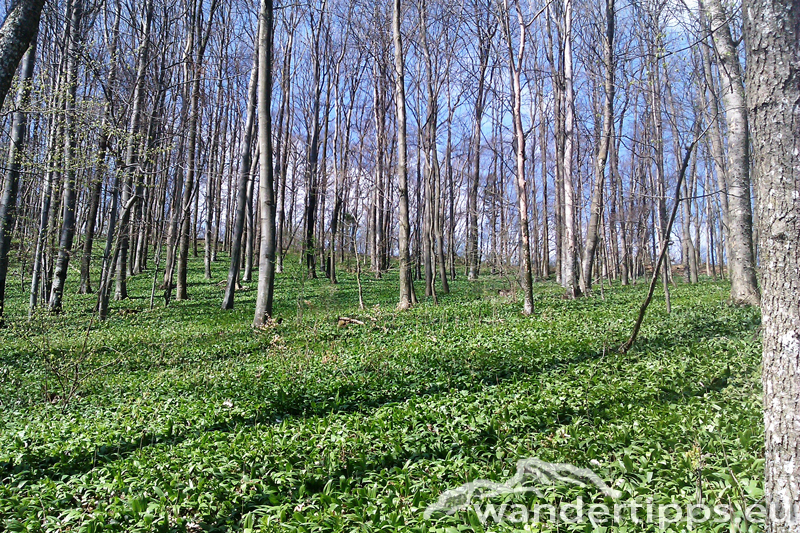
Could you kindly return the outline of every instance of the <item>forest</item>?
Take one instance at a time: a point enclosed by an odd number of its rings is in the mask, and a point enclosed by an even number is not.
[[[365,0],[6,0],[0,30],[0,409],[0,531],[735,531],[800,532],[800,4],[795,0],[394,0],[385,3]]]

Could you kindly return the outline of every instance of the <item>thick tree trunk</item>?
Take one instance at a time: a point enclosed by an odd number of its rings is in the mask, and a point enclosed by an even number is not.
[[[18,66],[23,56],[29,48],[35,37],[38,30],[41,12],[46,0],[18,0],[12,1],[6,12],[6,16],[0,29],[0,108],[4,104],[5,98],[11,87],[12,81]]]
[[[764,414],[766,433],[765,462],[765,495],[767,510],[767,533],[797,533],[800,529],[800,405],[800,237],[800,93],[800,5],[797,0],[777,0],[769,2],[746,0],[743,6],[744,30],[747,53],[747,108],[750,114],[753,144],[753,172],[756,191],[763,292],[762,303]]]

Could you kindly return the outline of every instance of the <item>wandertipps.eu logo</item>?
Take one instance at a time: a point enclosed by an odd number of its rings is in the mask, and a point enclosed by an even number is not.
[[[608,485],[596,474],[591,470],[564,463],[549,463],[536,458],[520,459],[516,465],[516,474],[505,483],[498,483],[487,480],[476,480],[445,492],[438,498],[437,502],[427,507],[424,516],[429,519],[437,512],[443,512],[449,515],[470,508],[477,503],[510,494],[534,493],[540,498],[545,499],[539,486],[544,485],[572,484],[584,487],[593,485],[606,496],[617,500],[622,494]]]
[[[644,524],[657,525],[662,531],[672,527],[690,531],[698,524],[729,524],[729,531],[748,531],[751,524],[762,524],[768,511],[772,519],[800,526],[800,507],[796,501],[779,502],[775,509],[766,509],[761,502],[724,503],[717,501],[682,501],[679,493],[665,502],[655,503],[651,497],[643,501],[634,496],[623,500],[621,492],[613,488],[591,470],[569,464],[544,462],[536,457],[517,461],[515,475],[504,483],[498,483],[487,480],[477,480],[447,491],[425,510],[424,517],[430,519],[442,514],[451,515],[464,511],[473,512],[481,523],[547,524],[582,525],[590,524],[595,528],[626,524],[640,525]],[[595,497],[588,501],[580,494],[572,501],[560,500],[548,503],[542,488],[546,486],[571,486],[594,489],[603,496],[601,502]],[[534,493],[540,502],[529,507],[519,503],[510,503],[508,495]],[[493,500],[504,500],[498,507]]]

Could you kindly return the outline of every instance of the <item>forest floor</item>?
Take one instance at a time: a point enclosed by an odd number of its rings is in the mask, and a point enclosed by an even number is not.
[[[658,292],[633,351],[624,356],[615,351],[629,333],[647,285],[605,287],[603,296],[564,302],[561,288],[550,282],[535,285],[535,315],[522,317],[519,303],[496,296],[506,281],[487,275],[477,282],[456,279],[450,294],[397,313],[397,271],[379,280],[363,275],[366,311],[358,311],[355,277],[340,270],[341,284],[332,287],[325,278],[305,281],[295,260],[276,282],[276,315],[283,320],[257,332],[251,328],[256,283],[245,283],[233,311],[220,311],[227,262],[215,263],[212,281],[203,280],[202,258],[191,262],[190,300],[148,308],[152,271],[130,279],[130,300],[113,303],[110,319],[101,325],[92,319],[93,296],[75,296],[75,269],[62,316],[38,316],[28,323],[19,281],[12,282],[8,326],[0,335],[0,530],[27,531],[604,531],[601,526],[505,521],[483,525],[478,507],[424,518],[424,512],[443,492],[482,478],[502,483],[515,475],[517,460],[531,458],[589,468],[627,499],[686,505],[697,502],[730,505],[736,517],[761,498],[763,461],[758,310],[726,306],[729,285],[708,280],[694,286],[678,283],[672,290],[672,314],[668,314]],[[539,489],[483,501],[524,504],[610,501],[594,486],[526,480]],[[658,531],[657,524],[634,524],[623,516],[621,525],[606,519],[607,531]],[[729,531],[729,524],[695,524],[694,531]],[[340,315],[365,322],[337,327]],[[672,532],[686,529],[686,522],[663,526]]]

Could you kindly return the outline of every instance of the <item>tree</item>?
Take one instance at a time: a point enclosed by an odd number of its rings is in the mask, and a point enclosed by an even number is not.
[[[258,138],[260,158],[259,201],[261,205],[260,216],[261,234],[258,288],[253,326],[262,327],[273,312],[273,298],[275,271],[276,240],[275,197],[274,193],[271,112],[272,73],[273,61],[273,0],[261,0],[261,6],[258,45]]]
[[[393,0],[392,25],[395,65],[395,94],[397,122],[398,160],[397,164],[399,207],[399,245],[400,295],[398,307],[402,310],[409,309],[413,303],[413,293],[411,268],[409,248],[410,240],[410,231],[408,197],[407,152],[406,112],[405,89],[405,62],[401,30],[401,0]]]
[[[247,91],[248,97],[245,119],[243,125],[239,173],[236,190],[237,194],[236,212],[233,228],[229,228],[233,233],[231,248],[230,264],[225,291],[222,304],[222,309],[233,309],[235,292],[239,282],[239,277],[244,229],[247,206],[247,193],[250,171],[252,148],[252,139],[255,119],[259,69],[258,64],[259,51],[256,47]]]
[[[610,149],[613,149],[611,136],[614,119],[614,102],[615,88],[614,73],[616,66],[614,60],[615,11],[614,0],[606,0],[606,31],[603,45],[604,51],[603,60],[606,71],[605,82],[605,104],[603,110],[603,123],[599,149],[596,157],[595,168],[595,183],[591,203],[589,224],[587,230],[582,269],[581,283],[583,291],[588,293],[592,286],[592,271],[599,239],[599,229],[602,218],[603,204],[603,195],[605,179],[605,169]]]
[[[727,163],[726,172],[728,192],[728,209],[730,246],[729,273],[731,284],[731,302],[738,305],[758,305],[760,298],[756,277],[752,232],[752,210],[750,194],[748,120],[738,51],[731,34],[728,15],[725,11],[720,0],[705,0],[712,29],[713,40],[720,65],[719,71],[723,87],[722,100],[724,104],[728,135]]]
[[[492,18],[489,1],[484,5],[481,0],[475,0],[473,4],[474,12],[474,23],[472,27],[477,38],[478,60],[478,70],[476,74],[477,89],[475,95],[473,132],[472,137],[472,159],[468,198],[468,205],[466,259],[469,280],[477,280],[480,268],[479,231],[478,224],[478,190],[480,185],[482,124],[487,95],[486,84],[486,74],[489,63],[493,40],[497,27]]]
[[[759,245],[762,269],[763,397],[766,445],[765,450],[765,494],[767,506],[767,532],[772,533],[800,532],[797,506],[800,483],[800,323],[800,220],[800,69],[800,3],[796,0],[777,0],[767,2],[744,0],[744,32],[747,54],[746,86],[748,90],[746,101],[751,123],[753,167],[759,225]],[[793,522],[783,519],[791,512]]]
[[[6,16],[0,29],[0,107],[4,104],[6,95],[10,89],[14,75],[23,56],[29,48],[37,33],[42,10],[45,0],[14,0],[8,8]]]
[[[0,326],[4,319],[5,292],[8,267],[8,255],[10,251],[13,226],[15,217],[20,174],[22,169],[22,153],[24,152],[27,132],[28,116],[25,110],[29,102],[36,54],[36,41],[35,36],[23,60],[20,85],[16,97],[16,110],[12,119],[8,161],[0,206]]]
[[[129,201],[140,202],[142,198],[141,173],[138,168],[138,161],[139,133],[143,109],[145,90],[144,84],[149,55],[150,31],[153,14],[153,0],[147,0],[142,25],[142,34],[140,46],[137,55],[136,77],[134,82],[132,106],[128,128],[122,180],[122,204],[126,206]],[[122,300],[127,298],[127,261],[130,242],[129,236],[130,210],[126,210],[120,217],[120,251],[116,267],[116,277],[115,300]]]
[[[577,223],[576,202],[573,181],[573,152],[575,140],[574,125],[575,118],[574,105],[572,42],[572,0],[564,0],[564,24],[563,47],[564,53],[563,66],[564,94],[563,163],[564,230],[563,235],[563,284],[566,289],[566,295],[570,298],[575,298],[581,295],[579,284],[577,240]]]
[[[518,0],[514,0],[514,5],[519,32],[518,51],[514,51],[510,20],[510,12],[508,0],[504,0],[502,9],[501,22],[507,45],[508,61],[512,90],[512,115],[514,135],[514,147],[516,167],[516,181],[519,212],[519,228],[521,247],[519,251],[519,258],[521,270],[523,297],[523,314],[530,315],[533,311],[533,303],[531,259],[529,228],[528,219],[528,197],[527,184],[525,176],[525,158],[526,136],[523,128],[521,108],[522,90],[520,73],[522,69],[525,56],[526,38],[528,27],[524,20],[522,10]]]
[[[54,270],[54,274],[49,303],[50,312],[61,312],[62,301],[75,232],[77,199],[76,182],[76,173],[74,163],[77,147],[75,117],[75,105],[78,83],[78,63],[82,40],[83,0],[71,0],[71,14],[67,30],[69,30],[66,73],[66,99],[64,111],[63,192],[62,224],[59,241],[59,251]]]

